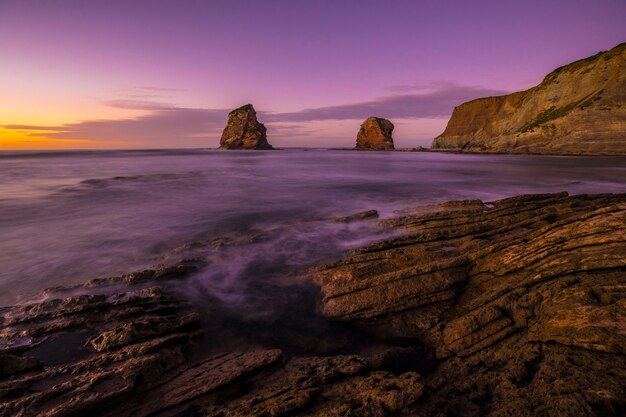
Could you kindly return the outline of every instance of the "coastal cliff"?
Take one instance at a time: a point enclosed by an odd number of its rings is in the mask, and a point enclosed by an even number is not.
[[[502,96],[482,98],[462,104],[455,108],[444,132],[433,141],[432,149],[471,152],[561,154],[626,154],[626,42],[614,48],[559,68],[548,74],[540,84],[528,90]]]

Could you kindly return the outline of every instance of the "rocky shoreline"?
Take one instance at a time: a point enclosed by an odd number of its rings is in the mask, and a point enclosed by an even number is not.
[[[450,202],[436,206],[418,207],[391,219],[376,220],[375,211],[344,217],[337,221],[379,221],[382,228],[402,232],[398,236],[356,250],[346,259],[312,269],[309,278],[321,287],[319,312],[374,341],[368,349],[323,354],[293,354],[268,343],[206,353],[205,342],[223,334],[210,314],[202,314],[191,302],[168,290],[167,282],[181,280],[203,268],[211,268],[201,260],[188,259],[167,267],[87,282],[82,287],[50,289],[37,300],[0,309],[0,416],[294,416],[431,416],[526,415],[567,416],[618,415],[626,404],[626,194],[574,195],[563,193],[514,197],[490,203],[475,200]]]

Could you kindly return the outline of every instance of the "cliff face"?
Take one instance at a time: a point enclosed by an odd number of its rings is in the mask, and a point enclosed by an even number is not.
[[[438,150],[453,150],[471,152],[566,154],[626,154],[626,42],[612,49],[578,61],[557,69],[546,76],[542,83],[528,90],[503,96],[482,98],[465,103],[455,108],[444,132],[433,141],[432,148]]]
[[[392,133],[395,126],[388,120],[383,118],[373,117],[368,117],[361,125],[357,137],[356,145],[355,149],[366,150],[393,150],[394,148]]]
[[[265,125],[257,121],[256,112],[254,108],[251,104],[247,104],[234,110],[229,113],[227,125],[224,130],[220,142],[220,148],[225,149],[272,149],[272,146],[267,142]]]

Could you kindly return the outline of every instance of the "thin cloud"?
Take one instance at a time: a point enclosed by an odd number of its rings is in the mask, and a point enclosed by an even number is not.
[[[122,141],[139,145],[168,147],[169,146],[203,146],[207,136],[216,136],[224,127],[227,110],[223,109],[209,109],[175,108],[171,109],[153,111],[149,114],[133,118],[113,120],[106,119],[86,121],[62,125],[52,129],[48,126],[29,126],[15,125],[3,126],[8,129],[18,127],[33,131],[29,136],[57,139],[71,139],[90,140],[102,142],[117,142]]]
[[[57,139],[71,139],[90,140],[103,142],[124,141],[138,145],[168,147],[204,146],[208,144],[206,138],[217,138],[225,125],[229,109],[209,109],[177,107],[171,104],[144,100],[120,99],[107,101],[107,105],[120,108],[148,111],[148,114],[126,119],[108,120],[92,120],[55,126],[5,125],[5,129],[30,131],[30,136]],[[260,121],[267,122],[272,135],[276,137],[298,136],[302,137],[313,134],[310,123],[320,121],[361,120],[371,115],[395,119],[428,119],[449,117],[454,107],[466,101],[480,97],[505,94],[504,91],[445,83],[439,83],[434,90],[417,94],[399,94],[380,97],[373,100],[348,104],[308,109],[296,112],[275,113],[271,112],[259,112]]]
[[[459,87],[459,84],[453,82],[447,81],[416,81],[418,82],[399,84],[391,85],[386,87],[386,89],[394,93],[405,93],[418,91],[422,91],[422,92],[438,90],[446,88],[450,88]]]
[[[138,86],[116,91],[120,99],[115,99],[102,101],[103,104],[113,107],[120,108],[146,110],[155,110],[167,108],[173,108],[178,107],[168,102],[174,97],[174,93],[180,92],[186,90],[171,88],[144,86]]]
[[[408,118],[412,119],[446,117],[450,115],[454,107],[466,101],[480,97],[507,94],[503,91],[470,86],[464,86],[453,84],[446,84],[434,91],[417,94],[401,94],[385,96],[369,101],[333,106],[309,109],[291,113],[267,113],[268,120],[277,121],[300,121],[362,119],[373,115],[388,118]]]
[[[134,89],[141,90],[159,92],[176,92],[185,91],[184,89],[174,88],[163,87],[147,86],[138,86]]]
[[[2,128],[10,130],[27,131],[63,131],[67,130],[60,126],[53,126],[31,125],[10,124],[8,125],[3,125]]]
[[[300,124],[277,122],[267,122],[266,125],[271,135],[272,138],[283,138],[306,137],[311,136],[313,132],[310,126],[308,126],[305,124]]]
[[[117,99],[111,100],[104,101],[101,103],[110,107],[126,109],[137,110],[163,110],[167,109],[176,110],[182,109],[172,104],[140,99],[141,100],[133,99]]]

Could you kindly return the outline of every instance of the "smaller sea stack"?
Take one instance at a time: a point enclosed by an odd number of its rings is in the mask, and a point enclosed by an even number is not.
[[[266,133],[266,128],[263,123],[258,122],[255,109],[251,104],[247,104],[232,111],[228,115],[228,121],[226,126],[223,131],[220,142],[220,149],[252,149],[257,150],[274,148],[268,143]]]
[[[360,129],[357,135],[357,140],[355,149],[360,150],[394,150],[392,134],[394,127],[393,123],[386,119],[375,117],[368,117],[361,125]]]

